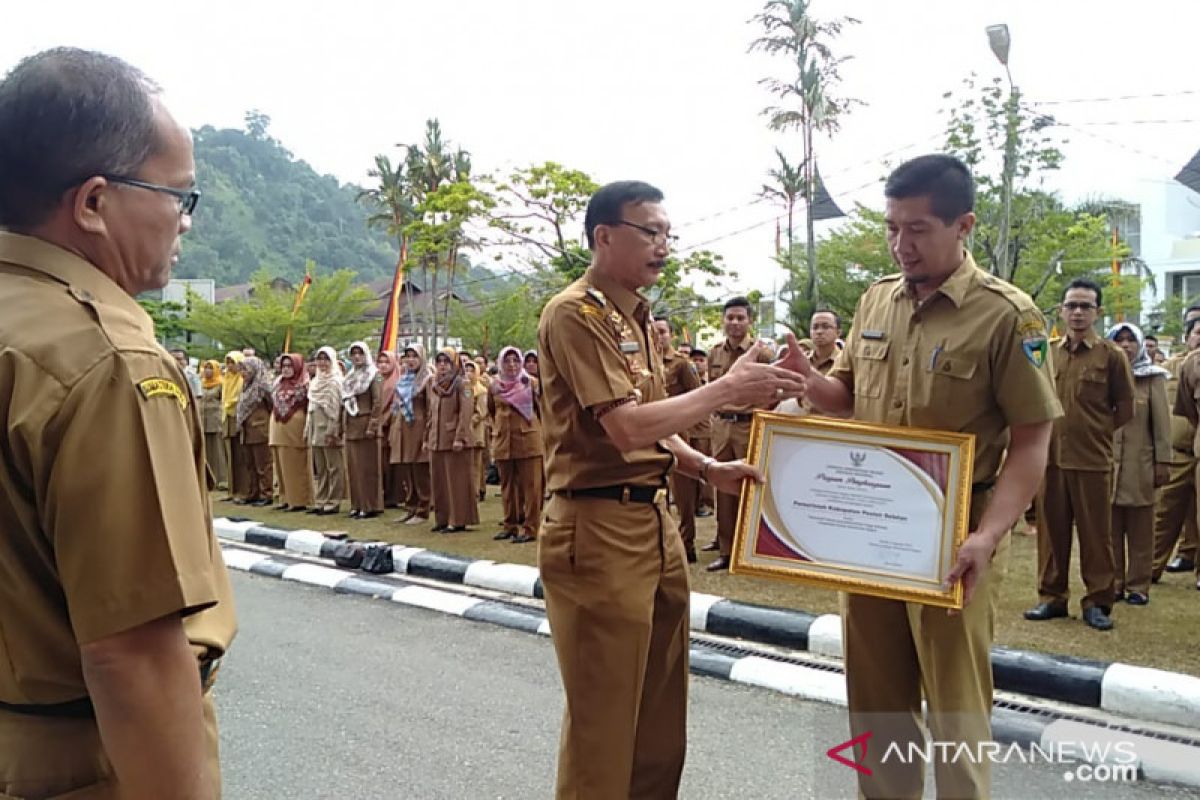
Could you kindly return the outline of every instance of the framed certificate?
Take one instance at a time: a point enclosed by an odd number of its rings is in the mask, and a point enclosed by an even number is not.
[[[731,572],[781,579],[850,592],[951,608],[962,608],[962,582],[946,587],[943,582],[953,565],[958,547],[968,535],[974,449],[974,435],[809,416],[793,416],[759,411],[754,414],[747,460],[765,472],[765,484],[746,483],[742,489]]]

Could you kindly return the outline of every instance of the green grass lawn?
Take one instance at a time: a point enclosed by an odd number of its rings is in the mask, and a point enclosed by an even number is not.
[[[1200,597],[1191,574],[1164,575],[1163,582],[1152,588],[1150,605],[1136,608],[1120,602],[1114,612],[1115,630],[1105,633],[1092,630],[1079,620],[1078,598],[1084,594],[1076,563],[1072,575],[1072,618],[1036,623],[1023,620],[1022,612],[1036,603],[1036,542],[1031,537],[1014,535],[1008,571],[1003,583],[996,626],[996,644],[1015,648],[1057,653],[1159,668],[1200,676]],[[216,516],[241,516],[284,527],[346,532],[357,539],[375,539],[493,561],[536,565],[536,543],[517,545],[492,540],[502,511],[495,487],[489,487],[488,497],[480,507],[481,524],[466,533],[444,535],[429,532],[433,522],[415,527],[397,524],[402,512],[389,510],[383,517],[364,521],[351,520],[344,516],[313,516],[214,502]],[[814,613],[837,613],[838,603],[836,592],[765,579],[707,573],[703,568],[716,554],[702,552],[700,563],[691,567],[691,589],[754,603],[805,610]],[[699,520],[698,544],[704,544],[715,537],[715,520]]]

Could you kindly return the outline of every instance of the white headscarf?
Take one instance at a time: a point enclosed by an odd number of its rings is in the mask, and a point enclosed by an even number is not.
[[[1145,348],[1144,335],[1138,326],[1125,322],[1121,322],[1111,327],[1106,334],[1106,338],[1115,342],[1117,337],[1123,330],[1127,330],[1134,336],[1138,346],[1137,356],[1130,363],[1131,370],[1135,378],[1156,376],[1170,377],[1169,371],[1153,363]]]
[[[360,348],[365,357],[365,364],[361,367],[352,367],[349,373],[345,376],[343,386],[343,405],[350,416],[357,416],[360,411],[357,400],[357,395],[361,394],[367,390],[377,375],[377,369],[372,356],[372,352],[364,341],[356,341],[351,346],[348,353],[352,353],[353,348]]]

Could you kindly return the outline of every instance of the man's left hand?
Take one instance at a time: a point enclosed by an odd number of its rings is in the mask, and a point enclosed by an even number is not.
[[[728,494],[736,495],[740,493],[744,480],[749,479],[757,483],[764,483],[765,477],[758,468],[739,460],[731,462],[715,462],[710,465],[706,474],[707,481],[718,491]]]
[[[962,579],[964,592],[963,601],[964,607],[970,603],[976,587],[989,568],[996,544],[992,537],[973,531],[959,548],[954,566],[947,576],[945,583],[947,587],[952,586],[955,581]]]

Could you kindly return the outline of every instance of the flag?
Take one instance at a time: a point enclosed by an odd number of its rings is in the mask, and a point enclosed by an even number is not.
[[[306,263],[306,274],[298,290],[291,315],[291,322],[288,327],[283,350],[284,354],[290,352],[292,333],[292,324],[294,322],[303,301],[312,283],[312,276],[311,272],[313,264],[311,260]]]
[[[404,275],[407,258],[407,243],[403,242],[401,248],[401,252],[397,265],[380,336],[380,350],[395,351],[398,339],[400,314],[400,305],[405,279]]]

